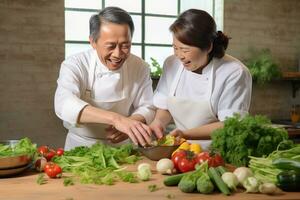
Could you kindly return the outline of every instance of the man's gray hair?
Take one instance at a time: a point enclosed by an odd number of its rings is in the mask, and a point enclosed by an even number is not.
[[[94,42],[96,42],[100,35],[99,34],[102,22],[109,22],[119,24],[126,24],[129,26],[131,34],[131,38],[133,36],[134,28],[134,24],[132,19],[130,15],[124,10],[120,8],[116,7],[106,7],[97,14],[96,14],[92,16],[91,17],[89,21],[90,27],[90,36]]]

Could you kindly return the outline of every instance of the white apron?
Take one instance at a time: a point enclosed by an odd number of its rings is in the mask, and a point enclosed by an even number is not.
[[[105,72],[97,75],[106,85],[100,84],[100,88],[95,88],[95,72],[96,66],[97,61],[95,60],[91,63],[96,63],[91,66],[89,70],[88,85],[83,99],[91,105],[95,107],[114,112],[118,113],[124,116],[128,116],[129,112],[122,102],[125,101],[129,94],[128,86],[127,85],[128,79],[128,75],[125,69],[127,67],[126,60],[120,70],[124,70],[121,82],[114,82],[118,85],[113,85],[112,79],[119,79],[121,74],[113,74],[114,77],[106,78]],[[64,122],[64,125],[69,131],[66,138],[65,146],[65,150],[69,150],[75,147],[80,146],[90,146],[94,144],[99,141],[105,144],[108,144],[112,146],[119,146],[126,143],[131,141],[128,139],[117,144],[113,143],[106,139],[107,135],[105,129],[110,125],[97,123],[93,124],[82,124],[73,126],[66,122]],[[102,92],[98,92],[99,96],[95,97],[97,96],[92,91],[98,90],[96,91],[102,90],[101,86],[106,86],[109,88],[104,88],[102,87],[107,97],[104,99],[100,97]],[[117,92],[115,89],[110,89],[110,85],[113,88],[115,86],[119,86],[119,95],[109,95],[109,93]]]
[[[176,74],[173,82],[171,86],[169,96],[167,102],[168,109],[172,116],[176,125],[177,129],[181,130],[185,130],[194,128],[203,125],[218,121],[217,117],[215,115],[212,110],[212,107],[210,101],[212,93],[214,81],[215,70],[214,63],[214,59],[210,62],[212,62],[210,77],[204,99],[200,99],[196,101],[188,99],[181,98],[175,97],[175,93],[182,73],[184,68],[181,64]],[[204,150],[207,150],[212,140],[190,140],[190,142],[197,143],[201,145]]]

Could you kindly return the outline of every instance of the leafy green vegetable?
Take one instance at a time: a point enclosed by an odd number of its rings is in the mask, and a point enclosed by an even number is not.
[[[35,154],[36,150],[36,144],[33,144],[29,138],[24,138],[20,140],[15,144],[11,145],[0,144],[0,157],[5,157],[21,155],[29,155],[33,156]]]
[[[175,197],[175,195],[173,194],[169,194],[165,196],[167,197],[166,198],[170,199],[174,199]]]
[[[248,67],[252,76],[253,80],[258,82],[260,84],[265,84],[265,83],[270,81],[273,79],[281,77],[281,73],[279,69],[277,64],[274,62],[269,49],[263,49],[259,51],[252,49],[250,49],[250,53],[251,55],[249,59],[245,61],[246,66]]]
[[[273,160],[282,158],[291,159],[296,161],[300,161],[300,144],[295,145],[291,148],[286,150],[279,150],[279,146],[280,147],[282,143],[278,144],[278,149],[274,151],[266,157],[258,157],[250,156],[251,160],[250,158],[249,166],[254,173],[255,177],[259,180],[263,182],[267,182],[276,183],[277,181],[277,177],[276,177],[279,173],[283,171],[272,164]]]
[[[98,143],[90,147],[81,146],[65,152],[63,156],[55,157],[53,158],[53,162],[57,163],[62,168],[64,172],[70,172],[80,177],[80,183],[87,183],[102,184],[111,185],[120,180],[127,182],[133,183],[138,181],[134,173],[125,171],[125,168],[120,169],[120,165],[125,164],[132,164],[140,159],[135,153],[131,144],[125,145],[118,148],[111,147],[100,143]]]
[[[36,181],[38,183],[36,184],[42,185],[47,183],[47,181],[44,176],[44,174],[39,174]]]
[[[249,160],[249,156],[254,156],[259,157],[268,155],[275,150],[278,144],[283,141],[288,139],[288,135],[286,130],[278,128],[272,128],[270,120],[263,116],[258,115],[256,116],[251,116],[249,115],[242,118],[238,115],[233,116],[235,117],[227,118],[224,122],[224,128],[216,130],[212,134],[212,148],[215,150],[220,152],[223,158],[227,162],[232,164],[236,166],[244,166],[248,165]]]

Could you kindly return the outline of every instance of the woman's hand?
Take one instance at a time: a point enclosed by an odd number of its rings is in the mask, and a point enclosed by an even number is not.
[[[184,138],[184,132],[178,129],[175,129],[171,131],[170,134],[171,135],[172,135],[176,138],[180,138],[178,139],[183,138]]]
[[[139,121],[131,119],[127,117],[124,117],[120,115],[118,115],[114,121],[113,127],[114,126],[116,130],[120,131],[121,133],[125,133],[133,142],[133,143],[137,145],[139,144],[143,146],[144,146],[148,143],[149,145],[151,142],[151,129],[145,124]]]
[[[163,135],[165,129],[162,124],[159,120],[155,119],[149,126],[150,128],[155,134],[158,139],[163,137],[164,133]]]

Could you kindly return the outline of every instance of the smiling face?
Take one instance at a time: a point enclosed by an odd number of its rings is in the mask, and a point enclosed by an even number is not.
[[[110,70],[118,70],[123,64],[130,54],[131,44],[131,35],[129,27],[127,24],[118,24],[106,22],[103,22],[101,26],[99,34],[99,38],[95,42],[90,37],[90,43],[97,52],[99,58],[102,63]]]
[[[212,48],[210,48],[207,50],[201,50],[200,48],[192,46],[187,45],[182,43],[173,35],[173,43],[174,53],[177,58],[180,59],[186,69],[190,71],[196,71],[196,70],[204,68],[208,63],[209,59],[209,54]]]

